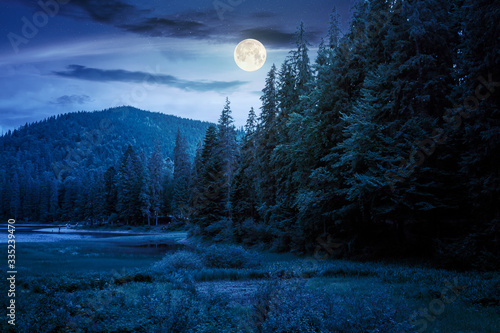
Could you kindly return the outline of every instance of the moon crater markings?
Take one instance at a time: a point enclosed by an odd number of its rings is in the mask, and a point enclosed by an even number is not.
[[[255,71],[261,68],[264,64],[266,60],[267,56],[266,50],[263,44],[258,41],[254,39],[245,39],[238,44],[235,49],[234,54],[234,58],[237,65],[242,69],[246,71]]]

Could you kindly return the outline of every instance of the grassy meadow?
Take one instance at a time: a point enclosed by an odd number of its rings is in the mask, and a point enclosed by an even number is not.
[[[500,332],[500,314],[497,300],[500,293],[500,277],[498,273],[458,272],[386,263],[365,263],[323,258],[305,257],[246,249],[234,245],[178,244],[187,235],[182,232],[154,235],[126,236],[67,242],[17,244],[16,332],[323,332]],[[2,332],[10,330],[2,320]]]

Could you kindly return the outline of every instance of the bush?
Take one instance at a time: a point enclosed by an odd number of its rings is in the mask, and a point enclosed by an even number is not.
[[[209,236],[210,239],[214,242],[229,242],[234,241],[234,234],[232,222],[228,219],[222,219],[207,226],[204,231],[205,236]]]
[[[121,285],[126,284],[132,282],[143,282],[152,283],[152,278],[149,274],[138,273],[134,275],[126,275],[121,277],[115,278],[114,283],[118,285]]]
[[[200,268],[202,262],[196,253],[191,252],[182,250],[184,251],[179,251],[172,254],[168,254],[165,258],[158,262],[153,266],[153,270],[158,271],[171,271],[181,269],[193,269]]]
[[[259,263],[258,255],[256,253],[247,250],[240,246],[232,245],[212,245],[206,248],[199,249],[205,266],[216,268],[247,268],[257,266]]]
[[[241,239],[244,245],[255,245],[261,243],[270,244],[274,236],[269,227],[264,224],[256,222],[252,219],[247,219],[241,223]]]

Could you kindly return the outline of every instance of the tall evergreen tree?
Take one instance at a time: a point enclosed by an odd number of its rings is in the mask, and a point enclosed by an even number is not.
[[[104,198],[105,202],[104,208],[105,214],[109,216],[112,214],[116,213],[117,203],[118,198],[117,185],[117,173],[115,168],[111,165],[106,171],[104,175],[104,190],[105,194]]]
[[[234,180],[234,185],[231,194],[231,200],[233,203],[233,217],[238,223],[246,218],[251,217],[252,219],[256,218],[255,210],[256,204],[256,191],[255,180],[257,179],[256,166],[256,140],[255,136],[257,125],[257,120],[255,112],[251,107],[245,127],[245,133],[241,142],[238,168],[235,173]]]
[[[457,80],[456,91],[453,97],[453,109],[449,111],[448,119],[451,126],[460,126],[458,130],[461,141],[459,146],[461,173],[461,179],[465,181],[467,191],[465,203],[472,220],[490,225],[488,233],[495,229],[490,226],[500,220],[500,210],[496,198],[500,197],[500,172],[498,166],[498,158],[500,151],[500,63],[498,51],[500,47],[500,28],[498,24],[500,17],[500,9],[497,1],[485,0],[464,0],[462,6],[458,8],[461,42],[459,49],[457,63]]]
[[[302,184],[297,195],[299,218],[305,231],[311,238],[320,233],[325,233],[330,226],[332,219],[325,215],[332,210],[332,206],[336,183],[328,181],[329,176],[338,171],[331,168],[332,163],[328,163],[323,159],[329,155],[330,151],[342,138],[342,130],[340,112],[347,112],[349,103],[349,95],[345,88],[350,86],[343,83],[347,79],[344,73],[348,59],[348,53],[340,50],[346,47],[346,38],[341,40],[340,31],[340,19],[335,7],[330,16],[330,23],[325,42],[320,45],[317,58],[314,66],[315,76],[314,83],[307,97],[308,104],[305,108],[304,117],[304,125],[301,130],[302,144],[299,149],[304,152],[304,169],[308,171],[303,174]]]
[[[149,170],[147,163],[145,163],[145,167],[143,169],[143,177],[139,195],[140,205],[140,209],[142,216],[147,218],[147,223],[149,227],[151,225],[151,221],[150,221],[152,213],[151,206],[152,208],[152,196],[151,198],[152,191],[151,187],[152,185]],[[141,162],[145,162],[145,157],[143,160],[141,157]]]
[[[174,215],[182,219],[186,218],[188,214],[189,203],[190,195],[189,191],[190,177],[190,168],[191,170],[188,151],[188,146],[185,137],[181,135],[180,131],[178,129],[174,151],[174,170],[173,179],[174,183],[173,204]]]
[[[198,179],[196,186],[193,190],[192,199],[193,211],[192,216],[194,220],[203,231],[211,224],[220,220],[224,215],[225,210],[224,205],[226,194],[226,178],[223,171],[221,160],[218,150],[219,137],[215,126],[210,126],[207,130],[201,153],[201,162],[197,171]]]
[[[288,230],[292,227],[297,227],[297,193],[306,178],[305,159],[307,152],[303,147],[303,138],[302,133],[304,125],[304,111],[308,104],[306,96],[311,89],[313,77],[308,54],[308,43],[303,22],[300,23],[296,35],[296,41],[297,49],[291,52],[289,57],[282,67],[279,84],[278,97],[280,111],[277,121],[278,134],[276,147],[272,155],[272,168],[280,187],[278,188],[276,205],[272,209],[272,215],[276,225],[282,230]],[[299,240],[299,236],[294,239]]]
[[[271,161],[271,155],[277,143],[277,135],[276,120],[278,112],[277,73],[276,66],[273,64],[267,76],[265,85],[260,98],[262,102],[261,110],[255,135],[256,153],[255,165],[257,177],[257,199],[258,201],[257,208],[261,217],[266,223],[269,222],[269,207],[275,204],[276,188],[277,184],[273,174],[270,169]]]
[[[155,224],[158,225],[158,217],[160,216],[161,208],[161,200],[163,188],[164,176],[165,169],[164,162],[161,152],[159,144],[157,142],[155,150],[149,159],[148,164],[149,183],[148,187],[152,214],[155,219]]]
[[[141,200],[140,196],[143,183],[140,161],[131,145],[129,145],[121,159],[118,174],[117,188],[118,194],[117,210],[121,218],[125,220],[127,224],[131,223],[136,224],[141,220]]]
[[[16,221],[18,219],[21,207],[20,189],[19,178],[17,172],[14,172],[14,176],[10,182],[10,183],[8,187],[10,190],[9,199],[10,197],[10,210],[9,214],[11,214]]]
[[[230,102],[228,98],[226,98],[226,102],[218,122],[218,141],[216,153],[219,155],[224,179],[224,194],[225,192],[224,205],[225,213],[226,217],[230,218],[231,210],[231,203],[230,198],[231,188],[233,181],[233,176],[237,165],[238,153],[238,147],[236,139],[236,132],[232,115],[232,112],[230,108]]]

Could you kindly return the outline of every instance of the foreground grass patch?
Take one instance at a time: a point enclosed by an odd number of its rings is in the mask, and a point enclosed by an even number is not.
[[[18,274],[18,332],[302,332],[418,332],[425,327],[425,332],[500,332],[498,306],[492,305],[500,290],[499,273],[460,273],[449,271],[380,263],[363,263],[344,261],[317,261],[286,255],[267,253],[258,253],[234,246],[196,247],[162,255],[149,256],[138,253],[119,253],[116,240],[108,243],[96,241],[66,244],[26,244],[22,250],[27,269]],[[448,295],[457,297],[430,320],[421,313],[421,308],[429,310],[442,299],[442,291],[450,285],[459,286],[456,296],[450,288]],[[32,269],[37,261],[39,266],[57,264],[65,266],[55,270],[49,266],[39,270]],[[103,269],[106,263],[120,269]],[[9,328],[0,327],[1,332]]]

